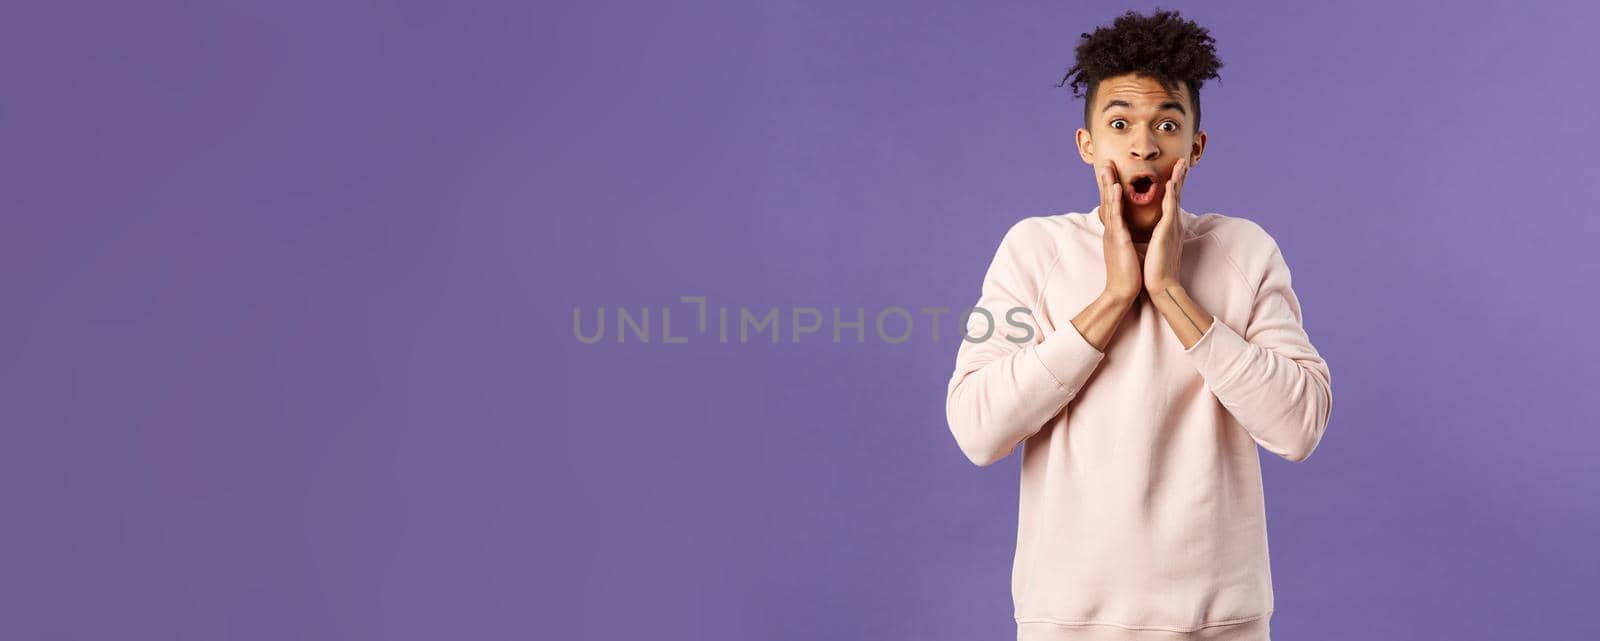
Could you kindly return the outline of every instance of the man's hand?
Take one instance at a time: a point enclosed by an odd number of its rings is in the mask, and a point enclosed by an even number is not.
[[[1123,187],[1120,183],[1115,165],[1107,160],[1096,160],[1095,167],[1100,197],[1099,217],[1104,229],[1103,241],[1106,266],[1106,280],[1105,293],[1120,300],[1133,301],[1138,297],[1142,282],[1140,260],[1123,216]]]
[[[1162,214],[1153,231],[1144,258],[1143,281],[1146,292],[1153,297],[1171,286],[1180,286],[1179,272],[1183,242],[1183,225],[1180,213],[1180,196],[1189,165],[1187,159],[1180,158],[1174,166],[1173,175],[1166,185],[1162,206]]]

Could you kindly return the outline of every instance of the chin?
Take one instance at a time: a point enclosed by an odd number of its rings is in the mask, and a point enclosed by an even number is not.
[[[1124,212],[1124,219],[1132,227],[1142,228],[1153,227],[1159,220],[1162,214],[1159,207],[1153,207],[1148,209],[1142,209],[1128,210]]]
[[[1158,218],[1163,211],[1159,203],[1146,206],[1138,206],[1126,209],[1125,212],[1128,216],[1140,218],[1147,218],[1151,219]]]

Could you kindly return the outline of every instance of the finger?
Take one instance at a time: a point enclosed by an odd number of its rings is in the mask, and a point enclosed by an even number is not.
[[[1107,204],[1106,210],[1115,214],[1116,208],[1120,205],[1120,201],[1113,199],[1118,191],[1115,178],[1114,167],[1108,158],[1101,163],[1102,180],[1101,183],[1101,193],[1103,201]]]
[[[1175,212],[1179,201],[1179,188],[1180,182],[1179,177],[1175,176],[1167,182],[1163,202],[1163,214]],[[1164,215],[1162,220],[1163,224],[1168,216]]]
[[[1102,222],[1107,228],[1120,227],[1123,223],[1120,211],[1120,201],[1121,195],[1118,190],[1112,189],[1107,192],[1107,205],[1104,209]]]
[[[1094,164],[1094,170],[1100,203],[1100,217],[1103,224],[1105,220],[1105,214],[1109,207],[1109,203],[1107,198],[1106,177],[1104,163],[1098,160]]]
[[[1122,226],[1124,222],[1122,215],[1123,201],[1123,194],[1118,184],[1114,180],[1108,181],[1108,192],[1110,199],[1110,209],[1108,215],[1118,226]]]
[[[1181,191],[1187,172],[1187,159],[1180,159],[1175,166],[1173,177],[1167,181],[1163,203],[1163,212],[1176,212],[1181,198]]]

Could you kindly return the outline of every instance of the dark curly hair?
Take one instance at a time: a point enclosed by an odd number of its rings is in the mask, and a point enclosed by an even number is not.
[[[1130,10],[1115,19],[1111,27],[1101,27],[1090,33],[1083,33],[1076,49],[1076,63],[1057,86],[1065,85],[1069,78],[1076,98],[1079,86],[1088,85],[1084,108],[1085,128],[1089,127],[1091,111],[1099,83],[1106,78],[1132,73],[1154,78],[1169,91],[1176,91],[1179,80],[1185,84],[1194,110],[1194,129],[1200,128],[1200,108],[1199,91],[1207,79],[1220,77],[1218,70],[1223,66],[1215,51],[1215,41],[1207,29],[1189,20],[1182,19],[1178,11],[1157,10],[1146,17]]]

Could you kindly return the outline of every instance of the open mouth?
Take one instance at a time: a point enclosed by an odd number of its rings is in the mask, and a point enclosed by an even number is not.
[[[1155,191],[1155,180],[1154,176],[1146,175],[1140,175],[1132,179],[1128,184],[1131,192],[1129,196],[1133,203],[1139,205],[1146,205],[1150,204],[1154,201]]]

